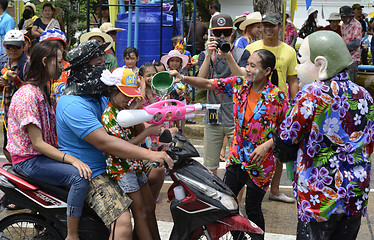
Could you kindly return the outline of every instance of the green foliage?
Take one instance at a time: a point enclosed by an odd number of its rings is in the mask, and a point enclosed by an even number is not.
[[[219,3],[218,0],[196,0],[196,6],[197,12],[202,18],[204,22],[209,22],[211,17],[210,13],[209,12],[209,5],[213,3]],[[186,16],[192,16],[193,9],[193,5],[194,1],[192,0],[187,0],[185,1],[186,9],[185,7]]]

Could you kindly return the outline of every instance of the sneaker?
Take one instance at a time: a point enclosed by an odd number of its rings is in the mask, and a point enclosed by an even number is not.
[[[295,199],[287,196],[283,193],[280,194],[282,195],[277,196],[272,194],[271,192],[269,195],[269,200],[278,201],[286,203],[294,203],[295,201]]]

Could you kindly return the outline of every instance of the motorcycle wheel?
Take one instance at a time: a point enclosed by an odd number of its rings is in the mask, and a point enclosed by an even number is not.
[[[243,231],[235,231],[234,236],[235,234],[235,238],[231,232],[227,232],[227,233],[218,238],[218,240],[255,240],[259,239],[259,236],[255,235],[257,234],[250,233]],[[195,237],[194,240],[210,240],[211,238],[204,233],[200,234],[202,235]]]
[[[0,221],[0,240],[28,240],[32,239],[55,240],[63,240],[63,239],[55,228],[51,225],[40,218],[36,216],[28,214],[15,214],[7,217]]]

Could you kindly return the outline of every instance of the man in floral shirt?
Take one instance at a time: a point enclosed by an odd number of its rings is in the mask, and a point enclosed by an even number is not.
[[[279,161],[288,160],[292,152],[294,156],[294,193],[298,203],[298,239],[356,239],[360,227],[361,217],[367,210],[370,174],[370,165],[369,156],[373,152],[374,130],[374,108],[372,96],[362,87],[352,82],[345,70],[352,62],[348,49],[340,36],[333,31],[319,31],[307,37],[301,45],[298,57],[300,64],[296,67],[301,83],[317,81],[306,85],[296,96],[296,102],[281,125],[279,134],[274,137],[275,147],[274,152]]]
[[[354,62],[349,68],[348,73],[352,81],[356,83],[358,68],[358,63],[360,60],[361,47],[362,33],[362,26],[359,21],[354,18],[354,15],[351,7],[347,6],[340,7],[339,13],[343,22],[341,28],[342,36],[351,55]]]

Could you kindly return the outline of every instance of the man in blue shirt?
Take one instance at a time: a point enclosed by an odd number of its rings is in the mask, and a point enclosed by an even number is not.
[[[2,55],[6,52],[5,51],[3,44],[4,38],[6,33],[10,30],[14,29],[15,27],[15,22],[13,18],[6,12],[6,10],[8,6],[8,0],[0,0],[0,44],[1,42],[0,51],[0,55]]]

